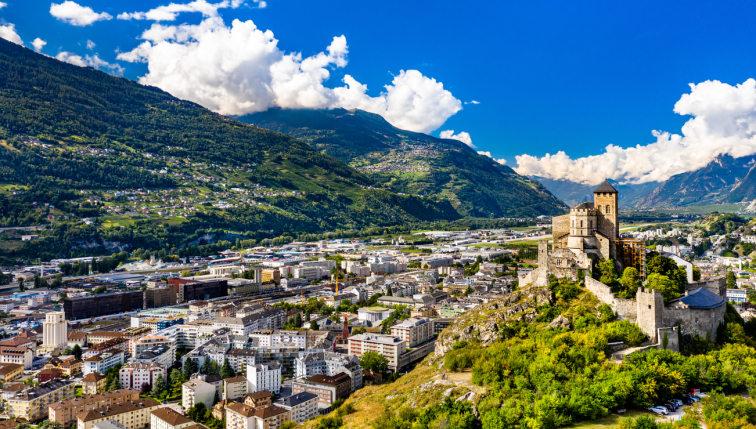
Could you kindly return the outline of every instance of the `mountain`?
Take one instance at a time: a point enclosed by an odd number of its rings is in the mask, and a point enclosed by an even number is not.
[[[566,203],[571,207],[585,201],[593,201],[593,191],[597,186],[582,184],[566,180],[557,180],[538,177],[532,177],[537,180],[558,198]],[[652,182],[638,185],[630,184],[620,184],[616,181],[610,180],[612,184],[619,192],[619,202],[621,208],[631,208],[636,206],[638,200],[644,197],[658,186],[659,182]]]
[[[367,175],[293,137],[221,116],[191,102],[180,100],[159,89],[62,62],[0,39],[0,227],[36,225],[52,220],[56,230],[43,233],[56,240],[43,240],[44,244],[24,243],[27,253],[40,252],[47,256],[77,252],[93,255],[107,247],[169,249],[203,241],[204,231],[220,228],[259,239],[284,235],[409,224],[413,222],[453,221],[463,216],[444,198],[428,198],[377,189],[375,181]],[[543,209],[513,202],[512,214],[541,213]],[[96,216],[104,225],[81,226],[79,220]],[[5,251],[10,247],[0,245],[0,256],[23,254]]]
[[[359,110],[349,111],[343,109],[321,110],[295,110],[271,109],[264,112],[238,117],[241,121],[284,133],[308,143],[323,154],[338,158],[361,172],[384,188],[404,194],[425,195],[448,200],[462,215],[480,217],[505,217],[553,215],[565,212],[567,207],[538,182],[519,175],[510,168],[476,152],[465,144],[456,140],[440,139],[424,134],[401,130],[391,125],[380,116]]]
[[[738,202],[756,199],[756,177],[751,172],[756,162],[756,156],[750,156],[735,158],[729,155],[721,155],[702,169],[673,176],[637,202],[636,207],[641,208],[666,207],[681,207],[695,205],[705,205],[726,202]]]

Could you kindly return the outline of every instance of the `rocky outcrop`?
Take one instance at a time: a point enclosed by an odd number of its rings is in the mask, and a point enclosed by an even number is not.
[[[476,342],[485,345],[498,341],[500,337],[499,331],[502,326],[512,322],[520,320],[530,322],[535,320],[537,307],[551,302],[552,297],[551,290],[547,287],[530,287],[510,294],[502,298],[491,301],[459,316],[450,327],[443,331],[436,342],[434,359],[442,358],[445,354],[451,350],[454,344],[461,341]]]
[[[547,324],[547,328],[565,328],[569,329],[571,325],[569,319],[561,315],[560,315],[555,319],[548,325]]]

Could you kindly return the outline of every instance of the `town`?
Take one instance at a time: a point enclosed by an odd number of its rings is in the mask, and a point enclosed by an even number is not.
[[[664,298],[659,291],[639,289],[636,295],[626,297],[598,279],[585,276],[586,287],[621,318],[637,323],[650,340],[641,347],[614,347],[616,360],[674,339],[666,348],[677,351],[679,334],[714,338],[728,300],[746,320],[753,318],[756,298],[751,267],[756,235],[746,220],[734,215],[715,215],[649,224],[621,224],[615,190],[608,182],[595,190],[595,201],[578,205],[566,216],[533,220],[533,227],[504,230],[424,231],[408,235],[286,243],[281,245],[225,249],[210,257],[192,256],[163,261],[155,253],[143,261],[131,253],[109,272],[97,274],[98,257],[57,260],[3,269],[12,281],[0,301],[3,340],[0,344],[0,374],[4,403],[2,428],[46,420],[68,427],[110,429],[171,428],[287,428],[322,415],[350,412],[342,402],[363,386],[397,380],[428,355],[441,349],[436,340],[460,315],[526,287],[548,285],[548,275],[578,279],[580,270],[594,271],[607,259],[645,273],[645,265],[661,255],[685,272],[686,294]]]

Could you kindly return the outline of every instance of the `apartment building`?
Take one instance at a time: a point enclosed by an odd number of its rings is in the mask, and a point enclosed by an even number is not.
[[[135,389],[140,390],[145,383],[153,385],[159,376],[166,380],[167,374],[166,367],[160,363],[150,362],[143,363],[130,363],[122,367],[119,372],[120,387],[128,389]]]
[[[393,336],[373,334],[359,334],[348,338],[348,353],[351,355],[361,356],[364,352],[373,351],[381,354],[389,360],[389,368],[395,371],[398,369],[401,355],[406,352],[407,346],[407,341]]]
[[[240,372],[249,365],[252,364],[256,361],[256,350],[246,349],[232,348],[227,351],[225,355],[225,359],[228,359],[231,366],[235,371]],[[219,364],[223,364],[222,360]]]
[[[96,372],[102,374],[115,365],[124,363],[124,351],[111,349],[110,351],[104,352],[94,356],[84,359],[82,371],[84,375]]]
[[[391,327],[391,335],[403,339],[406,343],[408,347],[412,348],[429,340],[435,338],[435,333],[432,320],[427,318],[417,318],[411,317]]]
[[[14,381],[22,376],[24,368],[21,364],[8,363],[0,364],[0,383],[6,383]]]
[[[150,429],[181,429],[196,424],[194,421],[170,408],[160,408],[151,412],[150,421]]]
[[[132,357],[140,354],[147,350],[157,346],[164,346],[173,350],[175,356],[176,344],[176,340],[170,336],[164,335],[160,334],[145,335],[133,342],[133,345],[131,351]]]
[[[244,376],[235,376],[223,380],[223,393],[222,400],[241,400],[249,391],[249,381]]]
[[[286,422],[290,420],[290,412],[283,408],[273,405],[261,408],[252,408],[244,404],[238,403],[226,404],[226,429],[278,429]]]
[[[280,363],[274,361],[266,364],[247,365],[247,377],[250,382],[250,392],[256,392],[266,390],[276,394],[280,393],[281,385],[281,375],[282,375]]]
[[[317,375],[304,379],[297,379],[292,382],[292,394],[298,394],[304,392],[309,392],[317,395],[319,404],[325,407],[329,407],[336,400],[342,398],[347,398],[351,391],[351,379],[344,373],[340,373],[333,376]]]
[[[216,391],[215,387],[211,384],[198,379],[192,379],[182,384],[182,405],[185,411],[186,410],[198,403],[203,402],[208,409],[212,407],[214,400]]]
[[[103,421],[114,421],[122,425],[127,429],[149,429],[151,422],[151,412],[160,408],[160,403],[149,398],[143,398],[137,401],[128,401],[115,404],[80,413],[76,415],[77,423],[77,429],[93,429],[93,425]]]
[[[135,389],[120,389],[95,395],[65,400],[52,404],[48,406],[49,420],[60,423],[65,428],[69,427],[70,423],[75,421],[77,414],[123,402],[130,401],[138,401],[140,392]]]
[[[254,408],[258,408],[272,405],[272,393],[266,390],[261,391],[249,393],[244,397],[244,404],[250,407]]]
[[[93,395],[101,393],[105,391],[106,376],[102,374],[98,373],[88,373],[82,380],[82,395]]]
[[[138,353],[140,354],[131,357],[130,362],[139,363],[155,363],[160,364],[167,368],[172,367],[175,361],[176,354],[175,349],[166,345],[157,345]]]
[[[31,369],[33,364],[33,350],[29,348],[21,346],[17,347],[13,346],[6,346],[0,345],[0,364],[4,364],[9,363],[22,365],[24,369]]]
[[[34,421],[43,418],[48,417],[49,405],[58,402],[67,400],[74,397],[74,386],[73,382],[67,380],[58,379],[42,383],[34,387],[27,387],[17,392],[6,400],[8,404],[6,410],[8,414],[20,418],[24,418],[30,421]]]
[[[278,406],[289,411],[291,420],[299,424],[318,416],[318,408],[319,398],[317,394],[310,392],[302,392],[297,394],[284,398],[276,402],[276,406]]]
[[[87,332],[77,332],[67,332],[67,346],[73,349],[77,344],[81,349],[87,346]]]
[[[362,370],[358,356],[352,355],[344,355],[339,353],[325,352],[312,353],[304,354],[296,360],[296,378],[307,378],[316,375],[324,375],[333,376],[338,373],[342,372],[347,374],[352,379],[352,385],[351,392],[355,391],[363,386]]]
[[[122,332],[99,331],[88,333],[87,340],[90,345],[95,345],[105,341],[111,340],[117,338],[123,338],[126,334]]]

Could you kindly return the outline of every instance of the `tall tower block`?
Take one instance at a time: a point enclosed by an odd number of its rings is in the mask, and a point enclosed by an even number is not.
[[[599,187],[594,190],[594,206],[598,220],[598,231],[609,239],[613,241],[619,237],[618,204],[618,192],[606,179]]]

